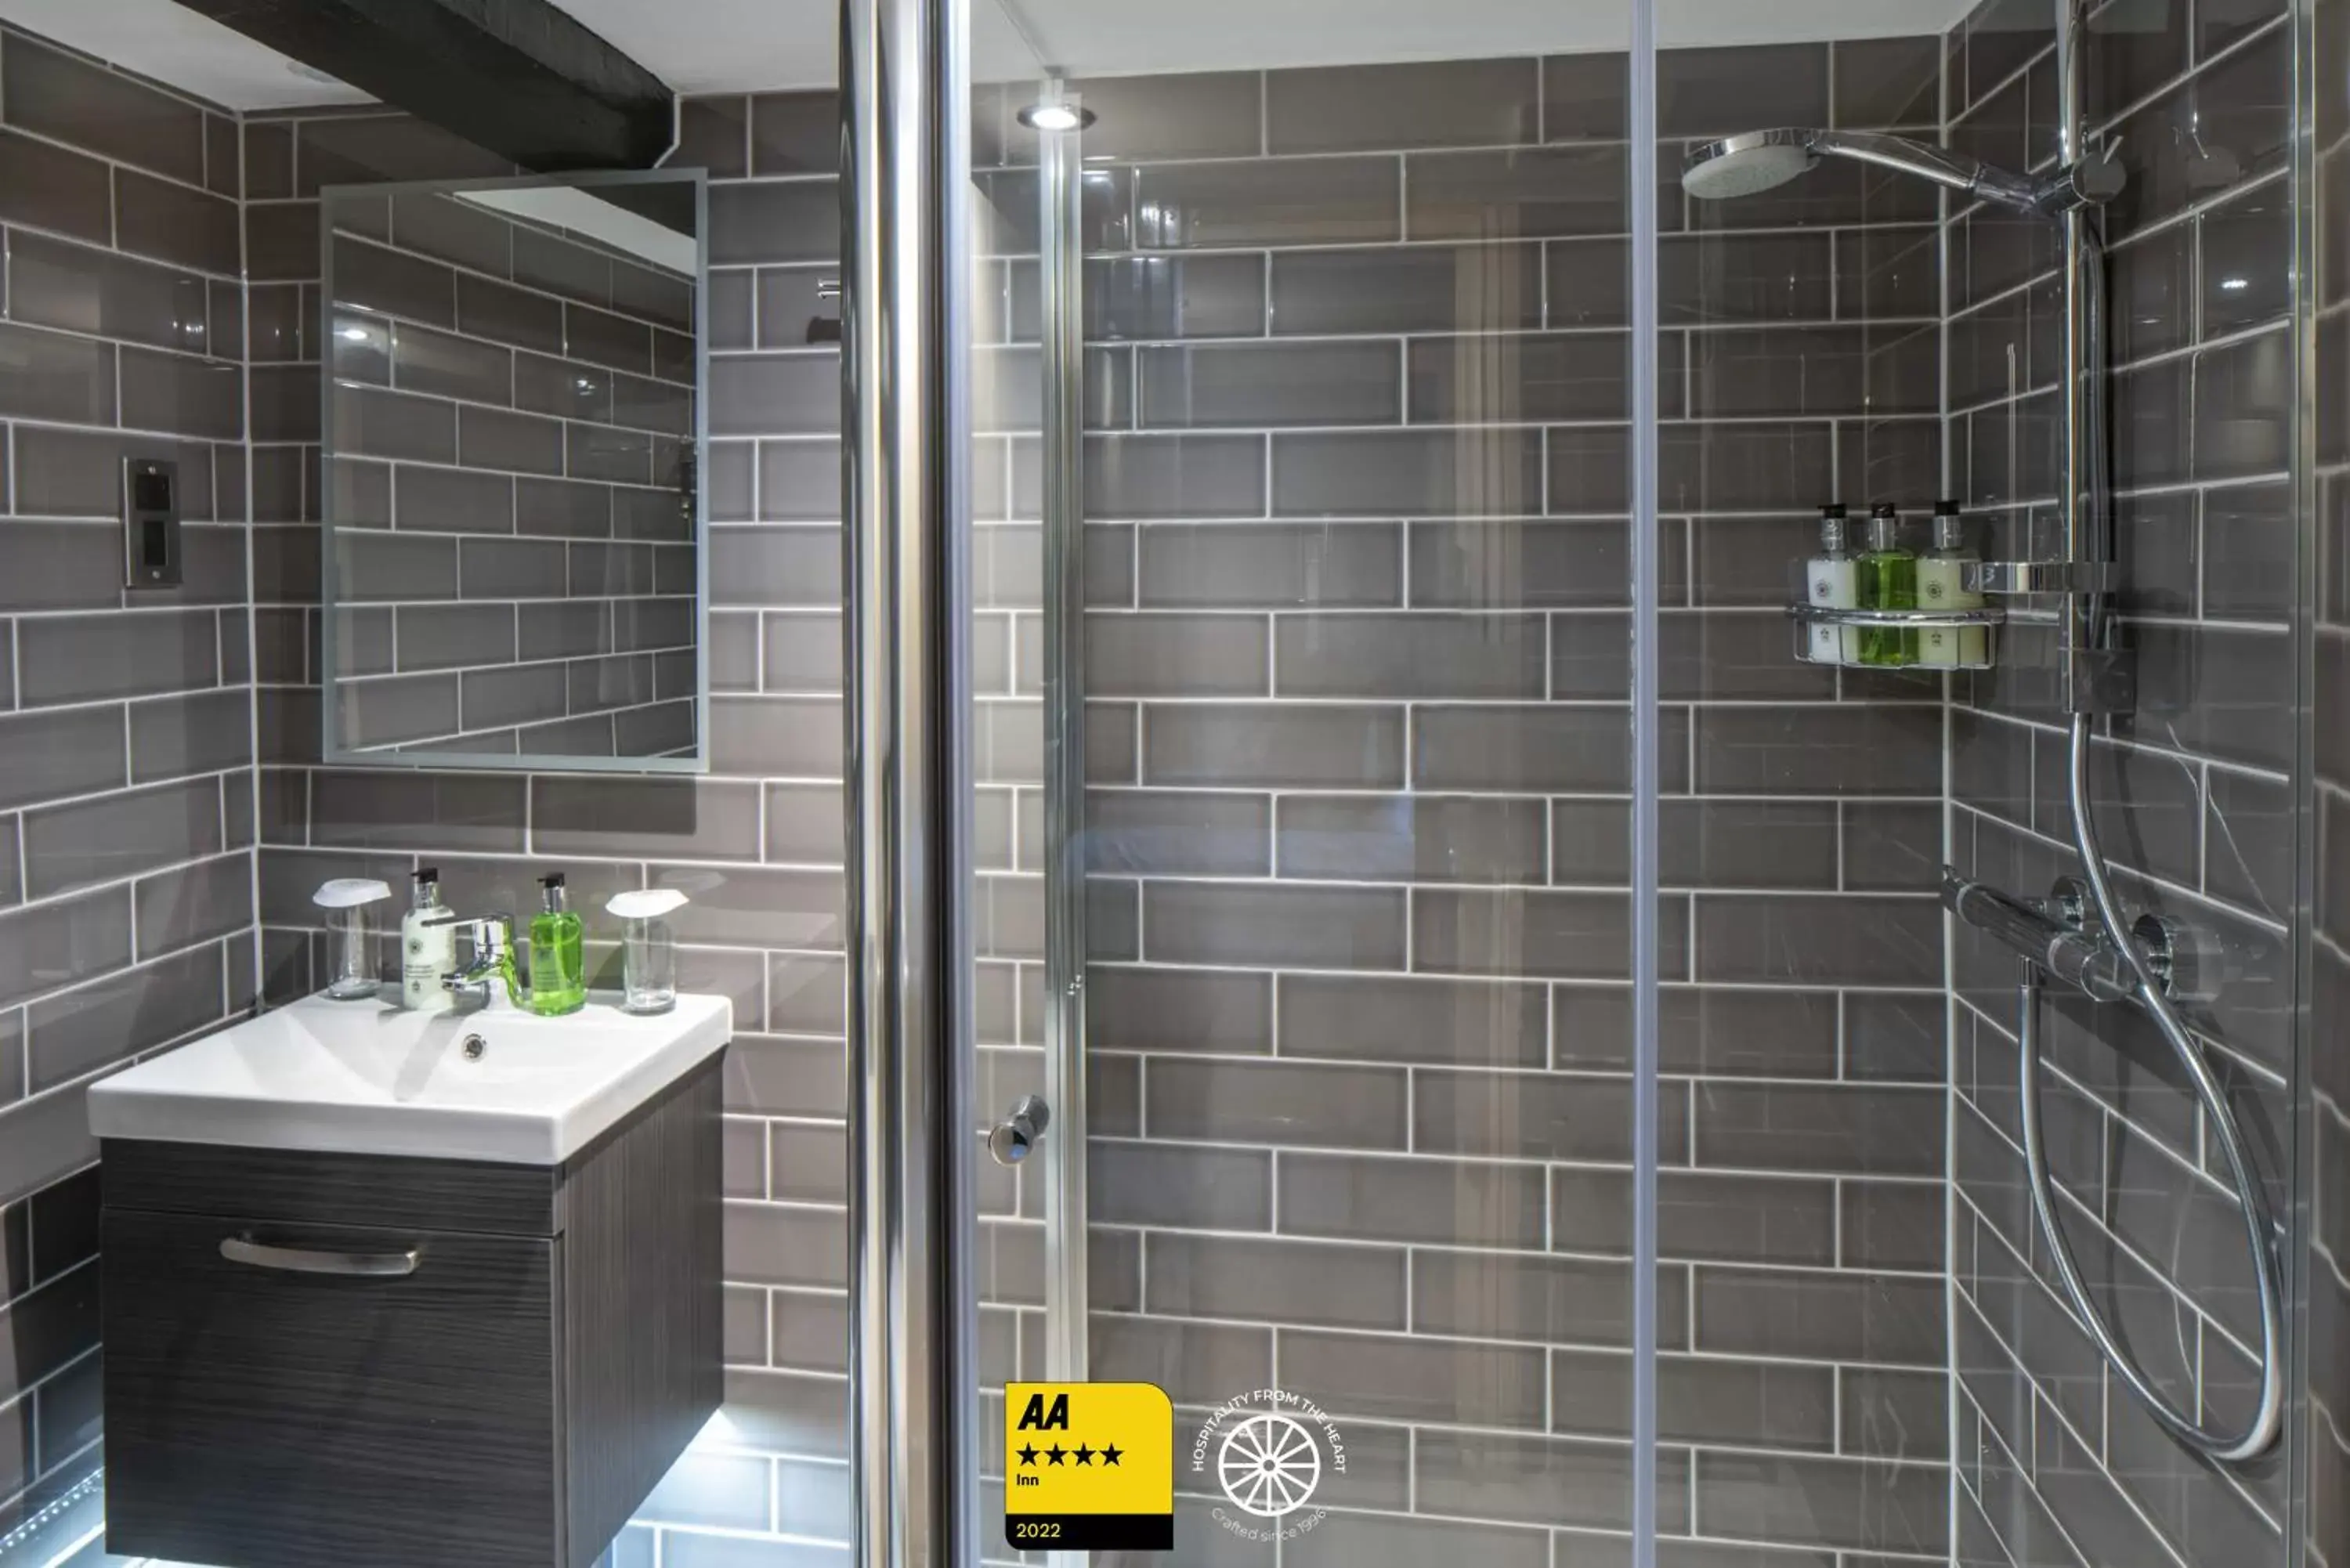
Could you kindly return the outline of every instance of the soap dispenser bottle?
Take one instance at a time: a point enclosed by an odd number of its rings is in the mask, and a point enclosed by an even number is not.
[[[1934,610],[1968,611],[1983,607],[1981,594],[1966,587],[1967,568],[1977,564],[1977,557],[1966,548],[1964,522],[1957,500],[1944,500],[1935,505],[1931,553],[1917,563],[1918,597],[1920,607]],[[1930,626],[1919,628],[1918,663],[1930,668],[1981,668],[1988,664],[1988,631],[1981,626]]]
[[[1907,610],[1918,608],[1918,564],[1915,556],[1900,546],[1898,510],[1889,502],[1872,508],[1866,548],[1857,561],[1856,586],[1860,608],[1876,610]],[[1917,640],[1914,629],[1898,626],[1863,627],[1859,642],[1859,662],[1869,667],[1907,667],[1917,661]]]
[[[456,998],[443,986],[444,978],[455,969],[455,933],[448,908],[442,900],[437,868],[424,867],[411,877],[411,902],[401,922],[401,1000],[404,1009],[427,1012],[443,1012],[453,1006]]]
[[[531,919],[525,955],[528,965],[528,987],[524,991],[510,971],[507,976],[510,998],[536,1013],[551,1017],[578,1011],[586,1004],[583,929],[581,918],[567,908],[566,878],[559,873],[541,877],[542,908]]]
[[[1821,554],[1805,564],[1808,600],[1813,607],[1846,609],[1858,607],[1856,563],[1849,549],[1847,508],[1839,503],[1821,506]],[[1814,622],[1808,626],[1807,660],[1821,665],[1850,664],[1858,661],[1858,632],[1856,628]]]

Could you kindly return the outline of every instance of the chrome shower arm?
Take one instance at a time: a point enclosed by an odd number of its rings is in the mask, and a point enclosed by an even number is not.
[[[1981,161],[1902,137],[1878,133],[1822,130],[1811,133],[1807,145],[1815,155],[1844,158],[1889,171],[1920,177],[1964,195],[1970,195],[2018,212],[2043,213],[2040,184]]]
[[[1807,134],[1804,144],[1814,156],[1833,156],[1926,179],[1947,189],[2015,213],[2057,221],[2074,209],[2103,203],[2118,194],[2126,176],[2118,162],[2107,158],[2080,160],[2043,179],[2034,179],[1926,143],[1884,133],[1820,130]]]

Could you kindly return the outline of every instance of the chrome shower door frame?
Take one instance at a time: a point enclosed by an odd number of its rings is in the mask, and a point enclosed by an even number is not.
[[[853,1560],[863,1568],[961,1568],[977,1562],[975,1201],[971,916],[970,561],[968,285],[969,78],[967,0],[844,0],[841,11],[845,749],[847,937],[849,1402]]]
[[[1085,710],[1084,287],[1081,216],[1083,124],[1077,130],[1039,132],[1042,423],[1041,501],[1044,641],[1045,1093],[1054,1121],[1043,1152],[1045,1231],[1045,1351],[1046,1376],[1055,1381],[1083,1381],[1090,1376],[1087,1174],[1087,877]],[[1083,114],[1080,99],[1052,83],[1047,92]]]
[[[1660,337],[1657,0],[1631,0],[1627,112],[1630,243],[1628,391],[1633,417],[1629,445],[1631,648],[1631,956],[1634,1171],[1631,1293],[1633,1483],[1630,1515],[1633,1568],[1656,1568],[1659,1521],[1657,1357],[1659,1354],[1661,965],[1661,837],[1662,744],[1660,618],[1662,559],[1659,383]]]

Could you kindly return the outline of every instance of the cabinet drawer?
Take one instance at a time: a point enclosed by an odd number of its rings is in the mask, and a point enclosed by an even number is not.
[[[556,1375],[561,1240],[219,1219],[108,1209],[102,1221],[109,1552],[262,1568],[411,1568],[418,1563],[545,1568],[560,1533]],[[413,1251],[411,1272],[299,1272],[308,1252],[394,1261]],[[289,1255],[231,1247],[247,1262],[223,1255],[224,1241],[298,1251]]]
[[[194,1216],[238,1215],[286,1225],[348,1225],[546,1237],[561,1231],[563,1171],[559,1168],[109,1138],[103,1142],[102,1180],[105,1207]]]

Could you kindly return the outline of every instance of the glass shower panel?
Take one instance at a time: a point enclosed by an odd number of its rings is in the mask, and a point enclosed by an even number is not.
[[[2259,1428],[2262,1312],[2226,1149],[2238,1126],[2274,1214],[2291,1211],[2294,738],[2289,19],[2283,11],[1986,0],[1948,34],[1731,41],[1690,27],[1664,36],[1657,81],[1666,185],[1659,277],[1667,348],[1660,431],[1666,572],[1659,610],[1665,733],[1660,1297],[1687,1303],[1659,1363],[1663,1475],[1687,1462],[1689,1514],[1660,1528],[1700,1542],[1932,1561],[2205,1565],[2280,1559],[2291,1441],[2239,1462],[2198,1458],[2094,1343],[2032,1198],[2021,1074],[2027,1041],[2042,1056],[2030,1082],[2054,1175],[2048,1203],[2099,1321],[2182,1422],[2224,1435]],[[2175,922],[2169,992],[2227,1095],[2224,1117],[2199,1104],[2148,1002],[2089,1000],[2049,980],[2026,1037],[2014,950],[1939,907],[1945,866],[2077,929],[2129,993],[2141,984],[2088,889],[2039,903],[2059,878],[2084,877],[2069,781],[2074,707],[2088,707],[2085,792],[2126,923],[2148,910]],[[2068,558],[2067,495],[2086,560],[2117,560],[2118,590],[2096,600],[1990,593],[1989,670],[1967,673],[1918,621],[1970,583],[1950,556],[2046,563]],[[2076,301],[2110,278],[2109,342],[2067,349],[2065,231],[2033,192],[2060,164],[2059,126],[2076,101],[2083,158],[2116,148],[2126,185],[2086,211]],[[2135,664],[2136,691],[2071,679],[2062,621],[2085,611]],[[1839,625],[1799,663],[1784,607],[1825,586],[1878,626]],[[2076,94],[2065,91],[2058,19],[2077,14]],[[1822,537],[1826,506],[1846,508],[1841,562]],[[2086,433],[2068,465],[2067,398]]]
[[[2093,14],[2082,41],[2087,147],[2116,147],[2129,182],[2102,213],[2113,306],[2107,348],[2119,639],[2136,652],[2136,701],[2091,733],[2084,786],[2121,905],[2172,919],[2185,960],[2172,994],[2218,1075],[2274,1215],[2291,1212],[2297,1045],[2293,1003],[2296,536],[2293,493],[2293,28],[2285,10],[2165,5]],[[2012,1552],[2061,1532],[2091,1563],[2178,1559],[2190,1564],[2281,1560],[2293,1435],[2244,1463],[2201,1460],[2127,1388],[2057,1304],[2052,1249],[2026,1207],[2016,1084],[2023,1013],[2007,951],[1962,925],[1952,950],[1953,1344],[1960,1542],[1998,1542]],[[2264,1331],[2221,1121],[2196,1101],[2171,1046],[2140,1009],[2092,1005],[2052,989],[2037,1012],[2038,1089],[2059,1220],[2094,1306],[2157,1395],[2184,1418],[2225,1434],[2256,1428]],[[2063,451],[2053,427],[2068,379],[2054,343],[2063,277],[2044,229],[1954,206],[1949,229],[1952,482],[2005,554],[2049,554]],[[2053,630],[2014,628],[2000,670],[1958,681],[1951,691],[1950,858],[1958,871],[2029,898],[2082,873]],[[1954,35],[1946,113],[1952,145],[2045,168],[2055,155],[2048,114],[2062,67],[2054,6],[1979,8]]]
[[[972,164],[970,207],[972,528],[970,537],[973,888],[977,1131],[984,1140],[1022,1100],[1045,1088],[1041,1045],[1045,892],[1038,808],[1045,763],[1041,670],[1042,592],[1038,482],[1045,369],[1035,340],[1040,212],[1033,154],[1023,168],[1007,163],[1006,148],[1022,131],[1014,117],[1037,98],[1041,65],[1012,16],[992,0],[972,5]],[[1031,1120],[1025,1144],[993,1158],[975,1143],[979,1209],[974,1282],[978,1295],[980,1384],[976,1418],[982,1469],[978,1541],[983,1561],[1018,1561],[1003,1533],[1003,1385],[1045,1378],[1043,1323],[1049,1284],[1042,1160],[1028,1158],[1048,1133],[1049,1116]]]
[[[1824,659],[1802,662],[1787,612],[1821,546],[1823,507],[1841,506],[1859,524],[1889,503],[1913,531],[1942,491],[1940,197],[1929,182],[1836,160],[1809,169],[1799,143],[1726,157],[1702,178],[1683,173],[1718,139],[1789,128],[1939,138],[1945,42],[1932,34],[1847,39],[1783,27],[1769,41],[1731,44],[1665,13],[1656,74],[1659,182],[1659,1366],[1662,1554],[1781,1551],[1945,1559],[1950,1546],[1946,1386],[1943,918],[1934,893],[1942,848],[1943,675],[1841,665],[1870,633],[1828,627]]]
[[[1633,1490],[1628,777],[1626,9],[1588,6],[1573,22],[1583,53],[1083,78],[1083,444],[1087,1139],[1090,1375],[1159,1383],[1175,1399],[1179,1562],[1544,1564],[1626,1552]]]

